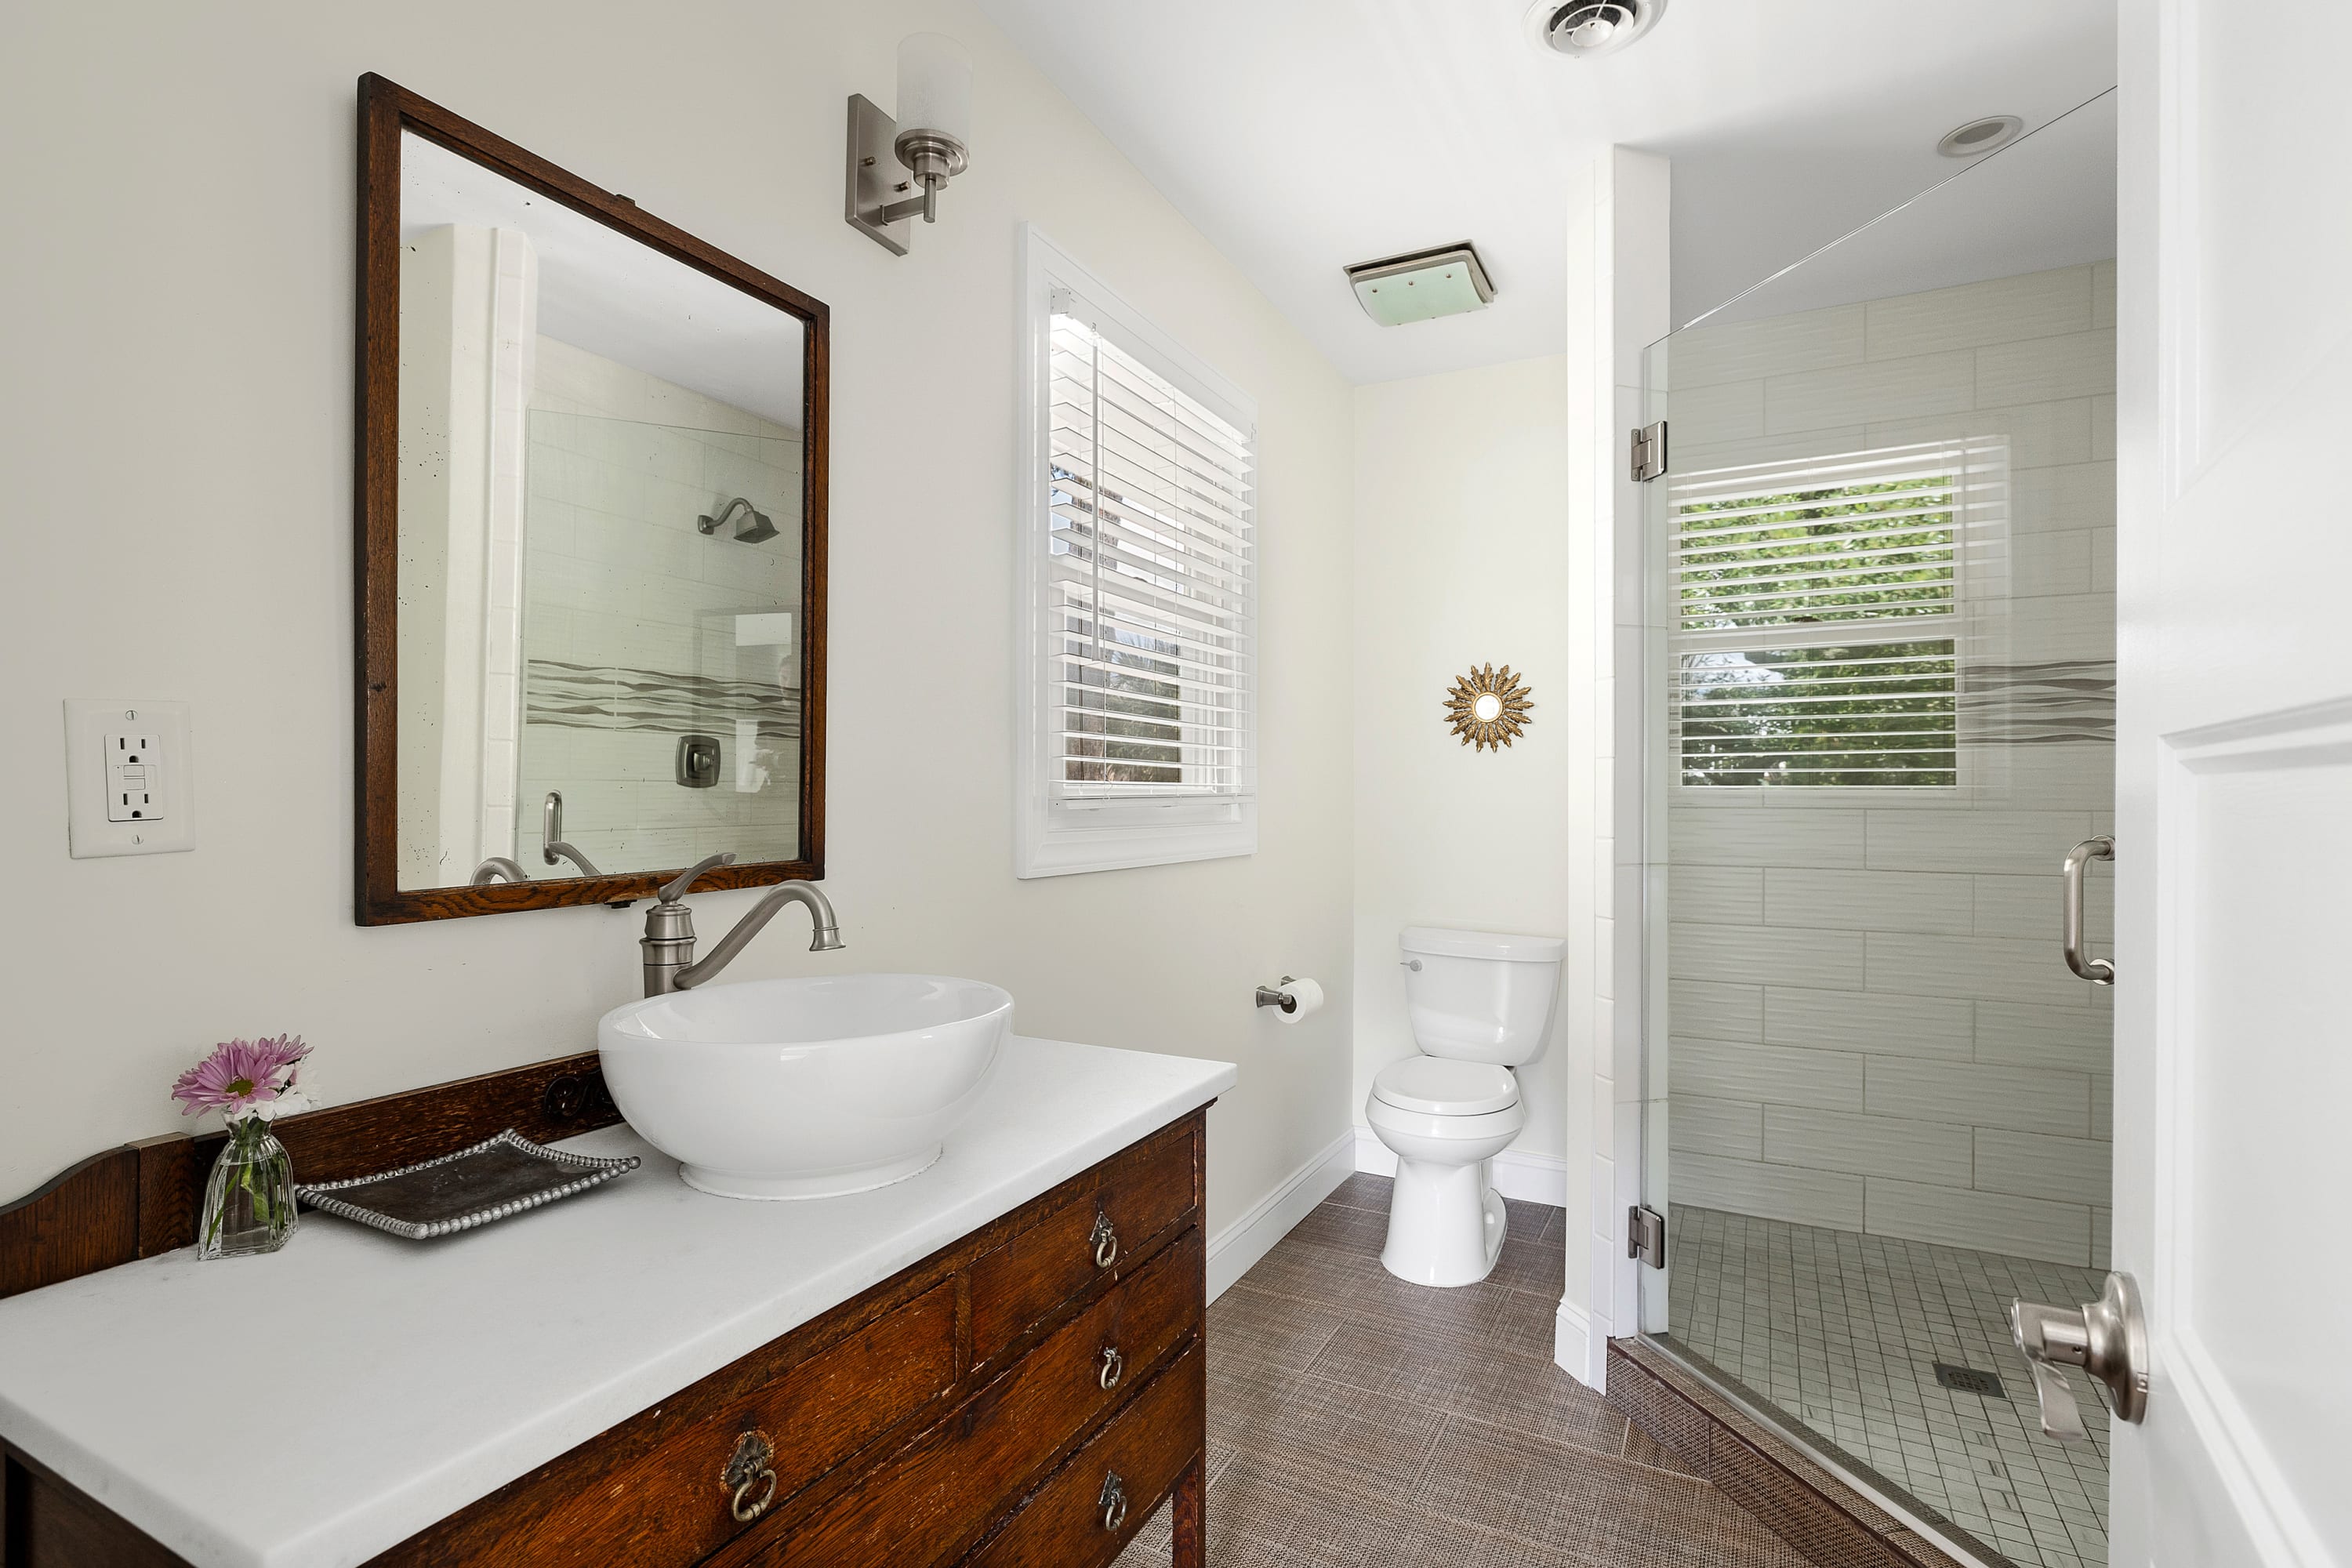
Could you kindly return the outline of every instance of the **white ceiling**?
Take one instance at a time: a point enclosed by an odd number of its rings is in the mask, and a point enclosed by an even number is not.
[[[1383,380],[1554,353],[1564,336],[1560,257],[1565,176],[1612,142],[1673,159],[1675,319],[1686,321],[1955,172],[1933,145],[1947,130],[1985,114],[2013,113],[2037,127],[2114,83],[2114,0],[2056,0],[2000,7],[1977,0],[1674,0],[1653,32],[1622,53],[1582,62],[1539,55],[1525,39],[1522,0],[1192,0],[1182,8],[1087,0],[979,0],[982,9],[1350,379]],[[1348,263],[1469,238],[1478,246],[1499,291],[1492,308],[1469,315],[1383,330],[1363,316],[1341,274]],[[2067,215],[2053,209],[2003,215],[2022,234]],[[975,124],[975,157],[985,157],[985,122]]]
[[[803,416],[802,328],[798,318],[415,133],[403,132],[401,232],[405,239],[432,227],[455,223],[520,229],[529,236],[539,264],[538,331],[798,431]]]

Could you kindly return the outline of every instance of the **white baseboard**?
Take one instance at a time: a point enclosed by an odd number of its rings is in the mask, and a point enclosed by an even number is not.
[[[1601,1392],[1601,1384],[1594,1381],[1591,1324],[1586,1311],[1564,1299],[1557,1309],[1555,1319],[1555,1363],[1581,1382]]]
[[[1207,1251],[1207,1296],[1213,1301],[1357,1170],[1353,1134],[1344,1133],[1209,1241]]]
[[[1560,1207],[1566,1206],[1566,1161],[1558,1157],[1507,1150],[1493,1161],[1496,1189],[1507,1198]],[[1367,1127],[1355,1128],[1355,1171],[1393,1177],[1398,1157]]]

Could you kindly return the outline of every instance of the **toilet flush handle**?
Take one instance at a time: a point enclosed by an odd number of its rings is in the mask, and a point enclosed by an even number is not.
[[[1402,966],[1412,972],[1420,972],[1423,967],[1421,960],[1415,958],[1400,961]]]

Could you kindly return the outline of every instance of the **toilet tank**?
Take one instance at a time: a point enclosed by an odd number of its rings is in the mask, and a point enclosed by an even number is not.
[[[1410,1021],[1420,1051],[1428,1056],[1517,1067],[1538,1059],[1545,1048],[1559,987],[1564,941],[1553,937],[1409,927],[1400,935]]]

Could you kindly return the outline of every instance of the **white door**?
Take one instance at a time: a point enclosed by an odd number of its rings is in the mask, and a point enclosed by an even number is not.
[[[2340,0],[2123,0],[2125,122],[2119,312],[2119,687],[2115,1262],[2143,1292],[2154,1355],[2145,1425],[2116,1427],[2111,1544],[2116,1565],[2352,1564],[2352,6]]]

